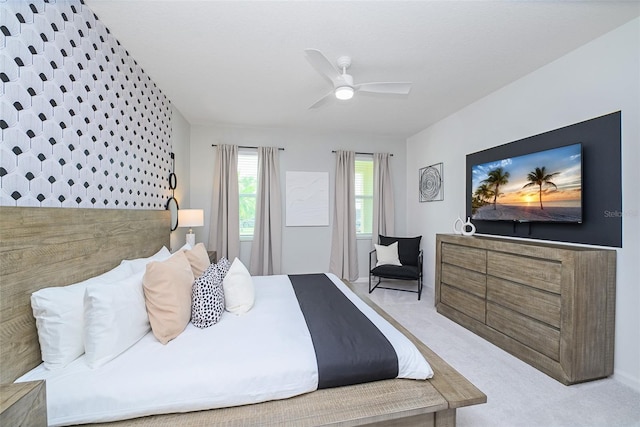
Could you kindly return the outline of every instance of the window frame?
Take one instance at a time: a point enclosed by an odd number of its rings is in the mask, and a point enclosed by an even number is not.
[[[357,222],[358,218],[357,210],[358,200],[362,200],[363,208],[368,200],[371,207],[370,212],[371,218],[367,218],[370,225],[371,229],[373,225],[373,182],[374,180],[373,157],[369,155],[356,155],[354,163],[354,194],[356,210],[356,239],[371,239],[373,235],[372,229],[362,232],[358,232]],[[370,163],[370,168],[371,172],[370,176],[370,188],[363,188],[363,194],[358,194],[358,173],[357,162],[363,162]],[[369,187],[367,184],[367,179],[366,175],[363,179],[362,187]],[[370,189],[370,195],[365,193]],[[367,211],[363,209],[362,216]],[[364,222],[364,217],[359,219]]]
[[[239,149],[238,152],[238,207],[239,233],[240,241],[253,241],[255,225],[255,214],[257,198],[258,176],[258,154],[256,150],[250,149]],[[243,199],[253,199],[253,218],[245,218],[244,221],[241,217],[242,213],[242,209],[241,207]],[[255,178],[254,193],[241,192],[242,185],[241,180],[245,178]],[[240,171],[246,166],[253,166],[248,163],[255,163],[255,172],[251,175]],[[249,233],[243,233],[243,222],[250,221],[254,221]]]

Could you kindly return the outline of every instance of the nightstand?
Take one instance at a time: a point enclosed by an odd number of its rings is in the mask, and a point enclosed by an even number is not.
[[[46,397],[46,389],[44,381],[34,381],[30,382],[5,384],[0,384],[0,426],[21,426],[30,427],[47,426]]]

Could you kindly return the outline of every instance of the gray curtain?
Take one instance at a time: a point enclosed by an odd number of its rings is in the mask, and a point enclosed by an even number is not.
[[[374,153],[373,158],[374,175],[373,192],[373,212],[372,235],[372,244],[378,242],[378,235],[394,236],[394,198],[389,161],[391,156],[387,153]]]
[[[213,148],[215,153],[214,170],[213,191],[211,207],[211,214],[209,228],[209,249],[217,251],[218,259],[223,256],[232,261],[235,257],[239,257],[240,248],[239,227],[239,199],[237,165],[238,159],[238,147],[234,145],[219,145]]]
[[[330,265],[330,271],[339,277],[354,282],[358,277],[357,247],[355,223],[355,152],[338,150],[336,154],[335,196]]]
[[[282,235],[282,212],[279,164],[279,151],[277,147],[258,147],[258,180],[254,234],[251,251],[250,271],[251,275],[269,275],[280,274],[281,270]]]

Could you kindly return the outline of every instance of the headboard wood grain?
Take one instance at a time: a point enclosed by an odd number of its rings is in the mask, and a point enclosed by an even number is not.
[[[170,212],[154,210],[0,207],[0,383],[11,382],[42,362],[35,323],[30,304],[30,296],[34,291],[47,287],[62,286],[78,282],[105,272],[118,265],[121,260],[149,256],[158,251],[163,245],[169,247],[170,227]]]

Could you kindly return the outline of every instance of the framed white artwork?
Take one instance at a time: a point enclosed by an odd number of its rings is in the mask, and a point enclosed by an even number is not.
[[[329,226],[329,176],[328,172],[308,172],[286,171],[286,226]]]

